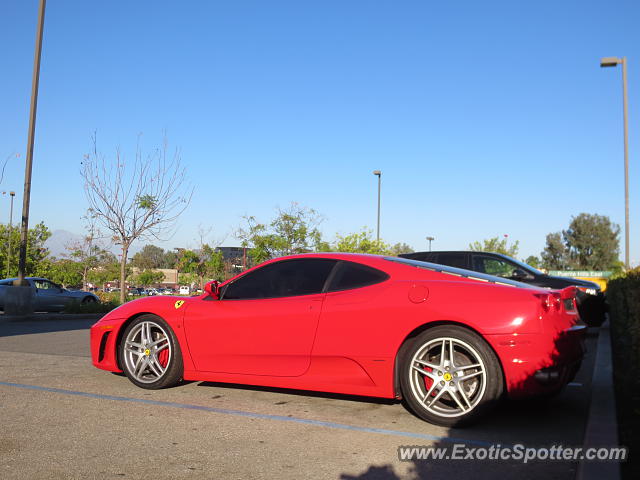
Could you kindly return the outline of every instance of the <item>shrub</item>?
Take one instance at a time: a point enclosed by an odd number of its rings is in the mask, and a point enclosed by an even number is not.
[[[121,304],[117,301],[112,300],[104,302],[103,301],[97,302],[82,303],[76,302],[72,302],[67,305],[64,310],[64,313],[72,313],[76,314],[89,313],[107,313],[116,308]]]
[[[613,367],[620,443],[630,448],[630,457],[629,461],[621,465],[623,478],[632,478],[633,472],[639,462],[633,456],[640,451],[640,436],[633,433],[640,431],[640,277],[640,267],[610,280],[607,289],[607,297],[610,307],[611,336],[613,355]]]

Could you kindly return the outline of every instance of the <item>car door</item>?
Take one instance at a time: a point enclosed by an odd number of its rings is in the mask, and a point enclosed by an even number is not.
[[[238,374],[281,376],[299,376],[305,373],[309,366],[311,353],[324,297],[323,287],[337,261],[331,259],[312,258],[287,260],[268,264],[241,277],[222,288],[220,301],[208,296],[187,306],[184,323],[190,353],[197,370]]]
[[[59,286],[50,281],[42,279],[32,280],[36,289],[36,310],[43,311],[61,311],[69,300],[69,298],[64,294],[64,290]]]

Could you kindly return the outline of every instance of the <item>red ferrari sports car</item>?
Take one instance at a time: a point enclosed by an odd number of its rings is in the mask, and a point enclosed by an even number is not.
[[[401,258],[370,255],[333,253],[295,255],[265,262],[220,285],[215,282],[208,283],[202,296],[187,298],[161,296],[138,299],[125,304],[106,315],[91,328],[92,361],[96,367],[113,372],[123,372],[137,386],[149,389],[170,387],[184,380],[224,382],[402,399],[416,415],[432,423],[449,426],[465,424],[479,417],[504,396],[516,397],[556,393],[574,377],[582,358],[582,335],[584,328],[575,306],[575,286],[559,291],[540,290],[527,285],[465,270]]]

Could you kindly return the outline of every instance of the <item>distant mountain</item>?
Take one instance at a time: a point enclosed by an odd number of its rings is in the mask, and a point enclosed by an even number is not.
[[[82,240],[82,235],[77,234],[64,230],[54,230],[51,236],[45,243],[45,247],[49,249],[50,253],[50,256],[61,257],[68,254],[67,247],[71,244]]]

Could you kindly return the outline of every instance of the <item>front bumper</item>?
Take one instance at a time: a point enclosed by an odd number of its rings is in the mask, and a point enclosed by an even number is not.
[[[107,324],[101,324],[99,323],[91,327],[90,334],[90,340],[92,364],[96,367],[105,370],[115,372],[121,372],[116,356],[117,349],[116,347],[119,328],[120,325],[111,323]]]

